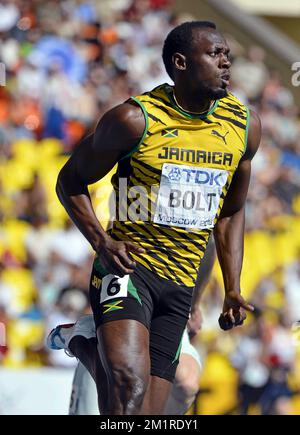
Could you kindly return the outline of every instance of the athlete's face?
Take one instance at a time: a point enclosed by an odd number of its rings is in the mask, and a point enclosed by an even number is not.
[[[185,56],[184,72],[186,81],[189,86],[195,93],[204,94],[212,98],[223,98],[227,93],[227,88],[229,84],[230,74],[229,48],[223,36],[213,29],[194,29],[193,34],[191,52]]]

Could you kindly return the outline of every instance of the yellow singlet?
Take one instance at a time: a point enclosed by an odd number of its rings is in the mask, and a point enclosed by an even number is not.
[[[194,287],[197,275],[197,271],[210,235],[219,215],[234,173],[246,149],[249,114],[247,107],[231,94],[217,101],[209,112],[203,115],[192,115],[183,111],[176,105],[173,95],[173,89],[170,85],[164,84],[149,92],[132,98],[142,108],[146,121],[145,132],[137,148],[128,156],[119,162],[118,169],[112,180],[116,195],[117,215],[110,234],[114,239],[132,241],[146,249],[146,253],[139,256],[132,254],[135,260],[161,277],[185,286]]]

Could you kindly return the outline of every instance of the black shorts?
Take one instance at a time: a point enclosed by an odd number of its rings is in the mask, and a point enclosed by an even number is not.
[[[104,323],[124,319],[134,319],[146,326],[150,335],[150,345],[151,375],[161,377],[173,383],[180,353],[182,336],[189,316],[192,298],[193,288],[178,285],[154,274],[142,265],[138,264],[134,272],[121,278],[105,273],[98,259],[96,259],[93,266],[90,285],[90,300],[95,322],[97,328]]]

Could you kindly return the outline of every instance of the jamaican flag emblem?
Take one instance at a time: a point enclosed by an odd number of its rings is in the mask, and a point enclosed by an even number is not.
[[[164,129],[163,131],[162,129],[161,135],[164,137],[172,138],[173,137],[178,137],[178,130],[176,129]]]
[[[111,303],[105,304],[104,303],[103,307],[106,308],[103,312],[103,314],[107,313],[111,311],[120,310],[124,308],[125,307],[119,305],[123,302],[123,300],[119,300]]]

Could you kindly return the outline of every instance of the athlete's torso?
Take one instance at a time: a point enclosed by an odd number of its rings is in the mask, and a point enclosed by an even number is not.
[[[234,173],[245,150],[249,115],[248,110],[238,99],[231,94],[217,101],[209,112],[204,116],[193,116],[184,112],[176,105],[172,96],[173,88],[164,84],[147,93],[133,98],[144,110],[146,121],[146,130],[140,144],[131,155],[119,162],[118,172],[113,179],[117,202],[117,218],[110,233],[115,239],[133,241],[146,249],[146,253],[141,256],[132,255],[136,260],[158,275],[182,285],[194,286],[200,261],[203,257],[210,233],[219,215]],[[124,180],[119,186],[120,178],[127,177],[128,189],[124,184]]]

